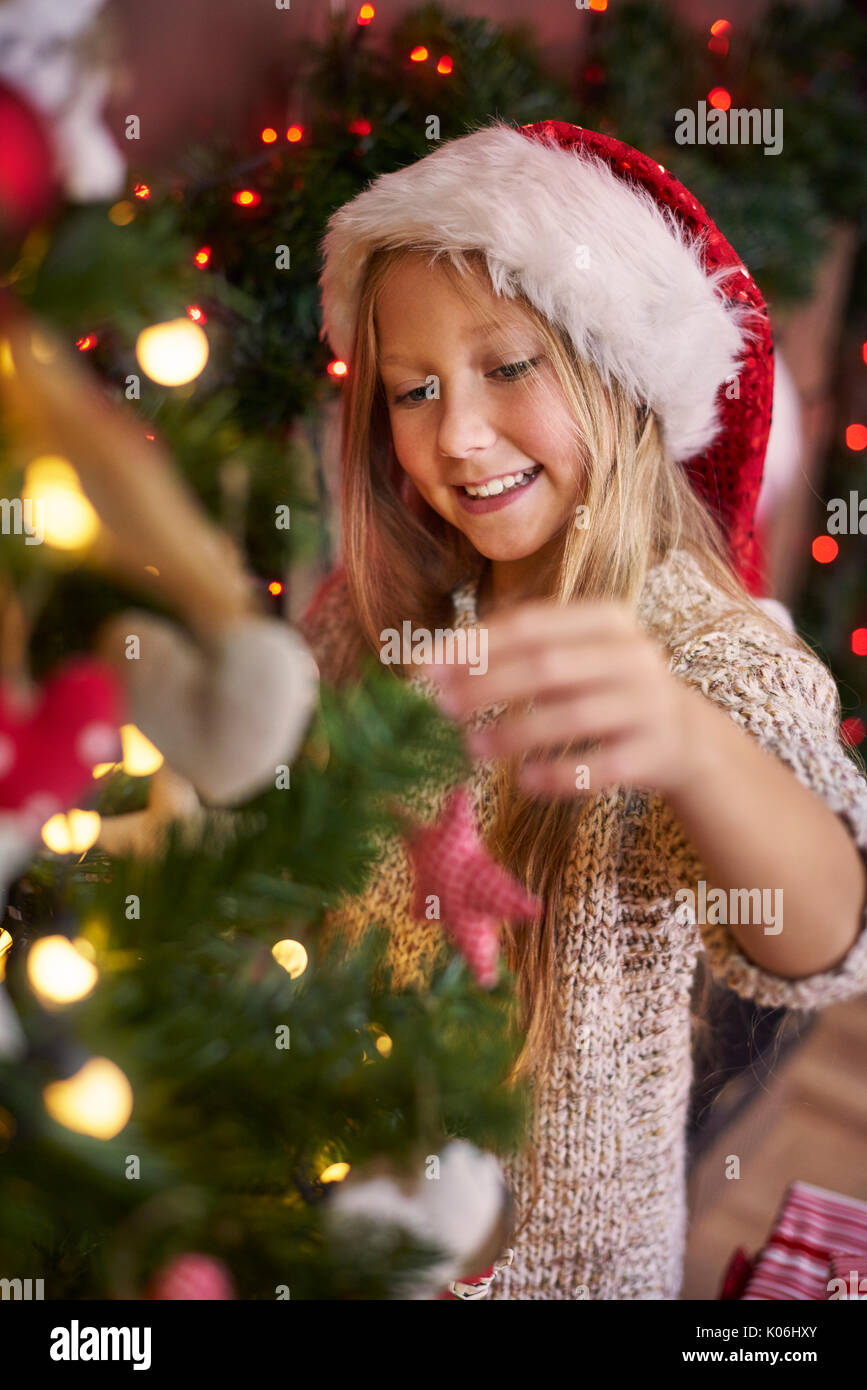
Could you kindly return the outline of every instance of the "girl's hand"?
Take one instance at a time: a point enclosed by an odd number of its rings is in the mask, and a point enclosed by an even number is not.
[[[572,740],[598,740],[601,746],[591,752],[528,760],[520,773],[521,784],[529,791],[554,796],[570,796],[620,785],[650,787],[671,795],[694,775],[697,755],[707,728],[697,718],[708,702],[671,674],[665,652],[644,631],[627,605],[617,601],[580,601],[561,606],[549,600],[526,602],[484,624],[488,636],[487,671],[475,674],[470,666],[430,664],[430,675],[440,688],[439,702],[446,712],[461,721],[474,709],[508,701],[534,700],[535,708],[526,713],[508,713],[497,726],[467,735],[469,750],[478,757],[493,758],[568,745]]]

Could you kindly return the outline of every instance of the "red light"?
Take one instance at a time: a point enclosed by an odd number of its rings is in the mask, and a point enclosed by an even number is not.
[[[867,362],[867,341],[862,346],[862,357],[866,364]]]
[[[196,323],[203,324],[207,322],[207,318],[203,310],[199,306],[192,305],[187,307],[187,313],[191,320]]]
[[[417,46],[410,54],[410,60],[414,62],[425,62],[429,56],[429,51],[423,46]]]
[[[711,90],[708,94],[708,101],[710,105],[716,109],[727,111],[731,105],[731,95],[725,88],[718,87]]]
[[[333,377],[340,378],[344,377],[348,371],[348,367],[346,363],[338,359],[329,363],[327,369],[328,373]]]
[[[146,433],[146,440],[153,442],[156,436],[152,433]]]
[[[211,246],[204,246],[195,253],[193,258],[196,265],[200,267],[204,267],[208,265],[211,257]]]
[[[253,207],[258,205],[261,201],[261,196],[258,192],[249,189],[245,189],[237,192],[232,195],[232,201],[236,204],[243,207]]]
[[[260,138],[263,143],[270,144],[275,142],[278,138],[276,129],[270,127],[266,127],[261,132]]]
[[[590,0],[589,8],[593,11],[600,12],[604,12],[607,8],[608,0]]]
[[[839,552],[839,547],[837,541],[829,535],[820,535],[813,539],[811,550],[813,558],[819,563],[825,564],[830,563],[836,558]]]
[[[358,118],[350,123],[348,128],[348,132],[364,136],[371,134],[372,126],[370,121],[364,118]]]
[[[867,447],[867,427],[860,424],[852,424],[846,428],[846,443],[848,448],[854,451],[860,451]]]
[[[303,132],[303,128],[297,125],[292,125],[287,129],[286,136],[287,141],[294,143],[299,142],[302,138]]]
[[[853,631],[851,639],[851,646],[854,654],[860,656],[867,656],[867,628],[858,628]]]
[[[144,183],[139,183],[134,186],[133,192],[135,197],[145,201],[151,197],[151,191],[148,185]]]
[[[843,721],[840,727],[841,737],[846,744],[851,747],[855,746],[863,740],[867,731],[864,724],[860,718],[854,717],[849,717]]]
[[[441,57],[437,64],[437,72],[444,75],[452,74],[453,68],[453,61],[448,55]]]
[[[87,351],[93,349],[97,344],[98,340],[95,334],[88,334],[76,341],[76,346],[80,352]]]
[[[283,592],[283,586],[281,582],[277,581],[271,581],[268,585],[268,590],[272,595],[277,596]]]
[[[375,8],[373,4],[367,3],[361,5],[356,22],[360,25],[366,25],[372,22],[375,16]]]
[[[725,34],[731,31],[731,23],[723,18],[714,22],[710,27],[710,33],[715,36]]]
[[[727,56],[729,49],[729,42],[727,38],[723,36],[714,36],[709,39],[707,46],[710,51],[721,56]]]

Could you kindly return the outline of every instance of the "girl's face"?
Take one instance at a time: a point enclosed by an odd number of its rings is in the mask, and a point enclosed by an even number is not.
[[[481,286],[499,323],[495,337],[487,336],[440,266],[427,267],[423,258],[414,256],[393,273],[380,292],[375,315],[381,379],[386,393],[395,452],[401,465],[432,509],[465,534],[477,551],[493,561],[513,561],[532,556],[550,541],[574,515],[580,475],[570,414],[539,332],[519,307],[495,298],[487,285]],[[493,482],[489,497],[473,499],[464,489]],[[531,360],[537,364],[541,380],[523,380]]]

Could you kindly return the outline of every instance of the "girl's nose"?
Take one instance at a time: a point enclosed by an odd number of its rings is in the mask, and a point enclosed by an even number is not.
[[[496,442],[497,434],[484,404],[477,392],[465,389],[459,392],[453,388],[447,388],[441,381],[440,388],[440,413],[437,437],[438,448],[443,455],[452,458],[465,458],[488,449]]]

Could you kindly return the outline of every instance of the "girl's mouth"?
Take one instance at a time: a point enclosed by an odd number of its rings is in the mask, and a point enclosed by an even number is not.
[[[513,480],[499,479],[487,485],[488,495],[470,496],[463,485],[454,486],[461,507],[472,514],[480,514],[499,510],[513,502],[531,488],[535,480],[542,471],[542,465],[537,464],[520,474],[508,475]]]

